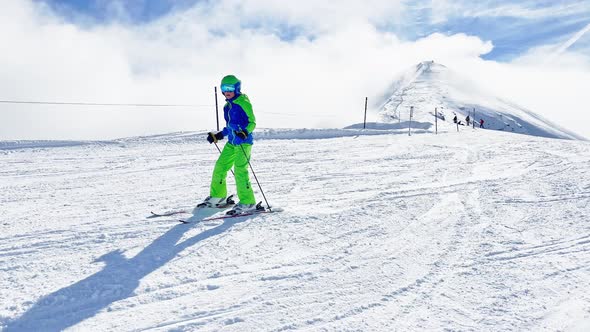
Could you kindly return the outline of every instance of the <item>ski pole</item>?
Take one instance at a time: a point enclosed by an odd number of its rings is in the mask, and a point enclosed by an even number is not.
[[[217,146],[217,142],[214,142],[215,145],[220,154],[222,153],[222,152],[218,145]],[[232,169],[230,169],[231,172],[234,176],[235,178],[235,175]]]
[[[250,157],[249,159],[242,145],[240,143],[240,146],[248,163],[251,170],[259,188],[267,205],[267,209],[270,211],[272,211],[267,199],[266,198],[262,188],[258,180],[256,175],[250,162]]]

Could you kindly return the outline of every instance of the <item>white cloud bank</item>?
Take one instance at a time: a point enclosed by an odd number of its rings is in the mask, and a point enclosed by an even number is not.
[[[434,34],[416,41],[405,41],[393,34],[374,28],[404,15],[402,2],[372,0],[370,5],[356,1],[342,1],[335,3],[304,1],[281,3],[265,0],[226,0],[200,4],[188,10],[172,13],[156,21],[141,25],[115,24],[82,28],[71,24],[56,16],[46,6],[26,0],[4,0],[0,22],[0,39],[5,44],[0,56],[0,100],[36,100],[111,103],[163,103],[209,105],[204,107],[182,108],[165,107],[159,108],[51,106],[0,104],[0,139],[98,139],[186,130],[211,129],[215,128],[213,90],[223,75],[233,73],[243,80],[243,90],[252,100],[260,127],[339,127],[362,121],[364,98],[382,95],[397,73],[423,60],[434,60],[466,73],[495,91],[589,138],[590,130],[581,124],[590,120],[586,112],[579,111],[588,97],[583,86],[590,82],[589,57],[564,52],[549,63],[542,61],[552,49],[537,49],[509,64],[480,60],[480,56],[492,50],[492,43],[474,36]]]

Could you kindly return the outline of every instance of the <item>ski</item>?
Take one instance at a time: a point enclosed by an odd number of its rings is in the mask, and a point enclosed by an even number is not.
[[[233,199],[233,195],[231,195],[226,198],[225,204],[219,206],[211,207],[207,206],[205,203],[201,203],[196,206],[193,210],[186,209],[171,211],[163,213],[156,213],[151,210],[151,215],[146,218],[153,218],[166,217],[173,216],[179,214],[187,214],[194,213],[199,210],[207,208],[218,209],[224,209],[230,207],[232,207],[235,203]]]
[[[230,215],[226,215],[214,217],[205,218],[200,221],[203,221],[218,220],[222,219],[226,219],[242,217],[260,214],[269,213],[280,212],[280,210],[278,209],[276,209],[271,210],[256,210],[248,212]]]
[[[282,212],[284,209],[273,207],[270,209],[259,206],[261,207],[258,209],[242,213],[234,214],[225,214],[220,216],[216,216],[204,218],[199,220],[193,221],[182,219],[177,220],[182,223],[187,224],[198,222],[203,222],[217,220],[222,220],[234,218],[243,217],[261,214],[269,213]]]
[[[150,213],[152,214],[146,218],[155,218],[171,216],[179,214],[190,213],[190,211],[188,210],[176,210],[178,211],[173,211],[162,213],[156,213],[152,211]]]

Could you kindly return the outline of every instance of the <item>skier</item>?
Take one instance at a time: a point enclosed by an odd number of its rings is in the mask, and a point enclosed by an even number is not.
[[[484,120],[482,119],[481,118],[479,124],[480,126],[478,127],[483,128],[484,128]]]
[[[468,115],[465,120],[466,120],[467,126],[471,125],[470,124],[470,119],[469,115]]]
[[[214,167],[210,189],[210,195],[198,206],[214,207],[225,206],[227,192],[226,181],[227,172],[234,166],[234,171],[239,202],[227,214],[235,214],[244,213],[256,209],[256,201],[249,177],[248,167],[253,141],[252,133],[256,126],[256,122],[252,107],[248,97],[241,92],[241,81],[233,75],[224,76],[221,82],[221,90],[226,100],[224,108],[224,117],[226,124],[222,131],[208,133],[207,140],[211,143],[215,143],[227,136],[228,140]]]
[[[453,120],[455,124],[458,123],[458,119],[456,115],[455,115],[453,119]]]

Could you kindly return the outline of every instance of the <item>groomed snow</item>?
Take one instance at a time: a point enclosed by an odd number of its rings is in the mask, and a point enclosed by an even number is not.
[[[79,331],[257,331],[314,330],[405,331],[438,330],[475,331],[590,331],[590,163],[590,142],[559,140],[481,130],[463,130],[459,133],[412,135],[393,129],[373,136],[357,129],[353,135],[304,130],[284,131],[264,138],[264,130],[254,146],[252,164],[271,204],[285,208],[285,212],[189,225],[176,223],[175,218],[146,219],[149,213],[192,207],[207,194],[212,167],[219,152],[199,134],[185,133],[119,140],[114,144],[88,144],[75,146],[0,149],[0,327],[5,331],[52,331],[68,329]]]

